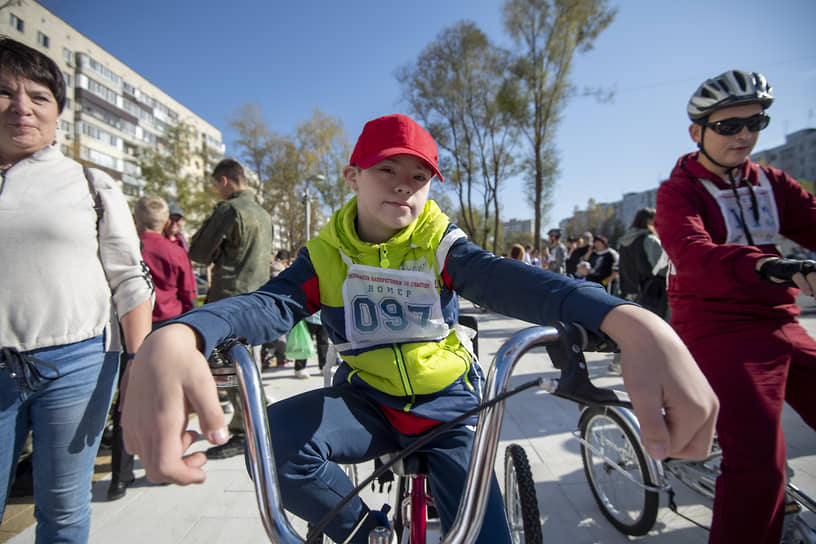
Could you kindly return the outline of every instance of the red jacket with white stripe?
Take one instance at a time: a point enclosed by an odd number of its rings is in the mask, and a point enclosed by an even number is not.
[[[755,270],[756,262],[761,258],[780,255],[774,244],[756,246],[726,243],[726,225],[717,202],[699,179],[710,180],[719,189],[729,189],[729,184],[707,170],[697,160],[697,152],[679,158],[669,180],[662,183],[658,191],[655,225],[662,244],[672,263],[668,284],[673,323],[755,319],[792,319],[801,312],[794,302],[799,289],[773,285],[760,279]],[[747,161],[740,169],[740,186],[750,183],[759,186],[759,172],[761,167],[772,187],[779,218],[779,233],[809,249],[816,250],[816,197],[808,193],[792,178],[780,170]]]

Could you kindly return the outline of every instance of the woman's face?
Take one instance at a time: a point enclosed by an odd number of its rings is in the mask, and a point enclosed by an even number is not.
[[[54,143],[59,114],[57,102],[52,92],[46,85],[0,70],[0,159],[5,163],[15,163]]]

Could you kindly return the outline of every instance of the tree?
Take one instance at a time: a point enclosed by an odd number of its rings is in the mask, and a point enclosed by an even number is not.
[[[255,190],[256,198],[262,205],[266,201],[264,187],[265,181],[264,177],[270,158],[270,151],[269,147],[272,135],[263,117],[260,104],[255,103],[245,103],[238,107],[228,120],[230,126],[238,132],[239,138],[234,142],[239,151],[239,156],[255,174],[256,179],[248,184]]]
[[[566,230],[570,235],[577,236],[588,231],[596,235],[604,235],[608,240],[611,247],[615,247],[618,241],[625,231],[625,227],[621,221],[617,218],[614,206],[608,204],[598,203],[591,197],[587,203],[586,209],[582,211],[578,210],[577,205],[574,211],[573,217],[566,221]]]
[[[566,103],[575,90],[569,79],[573,59],[576,53],[583,53],[592,49],[595,39],[613,21],[617,10],[608,8],[606,0],[507,0],[503,7],[504,28],[520,49],[512,67],[518,78],[516,101],[516,123],[530,145],[534,222],[535,247],[541,247],[540,235],[542,220],[547,210],[548,191],[554,183],[557,161],[552,144],[557,126]],[[601,97],[601,91],[585,91]]]
[[[239,156],[257,176],[256,197],[263,207],[272,214],[282,231],[280,235],[291,251],[295,251],[305,243],[305,203],[303,197],[308,192],[312,204],[314,221],[310,223],[310,236],[315,234],[324,211],[337,209],[347,200],[349,191],[342,176],[342,169],[350,153],[350,147],[340,119],[315,108],[310,118],[298,124],[292,137],[271,131],[262,116],[260,105],[244,104],[235,110],[229,122],[239,135],[235,143],[239,151]]]
[[[473,236],[476,242],[486,247],[491,237],[494,250],[500,221],[499,184],[513,173],[516,137],[502,98],[508,62],[504,53],[489,42],[486,35],[471,22],[461,21],[441,32],[434,41],[423,50],[414,65],[406,65],[397,71],[396,76],[402,87],[403,97],[412,112],[431,133],[444,155],[441,161],[448,185],[455,194],[460,208],[461,227]]]
[[[185,221],[190,229],[197,230],[204,218],[212,212],[214,202],[218,200],[219,196],[212,182],[211,174],[219,161],[224,157],[219,149],[211,148],[202,142],[202,146],[193,153],[193,163],[201,168],[193,176],[193,182],[190,192],[184,195],[177,195],[179,204],[185,212]]]
[[[212,207],[214,192],[207,173],[217,156],[212,151],[205,148],[197,152],[193,150],[194,131],[191,125],[183,121],[168,127],[166,134],[157,139],[157,147],[143,146],[137,153],[136,162],[141,171],[141,176],[145,183],[143,193],[159,196],[170,202],[177,202],[185,211],[185,217],[191,227],[195,227],[198,220],[206,215]],[[196,170],[195,165],[199,160],[202,167],[200,173]]]
[[[319,109],[313,109],[311,117],[296,126],[294,137],[282,148],[287,150],[287,157],[278,155],[277,167],[283,168],[288,180],[280,180],[288,194],[281,195],[284,203],[281,216],[285,224],[286,236],[294,250],[302,246],[307,241],[305,231],[305,199],[308,195],[311,207],[309,238],[316,234],[321,224],[320,219],[344,204],[350,192],[342,175],[342,170],[350,153],[348,138],[338,117],[327,115]]]
[[[319,109],[314,109],[311,118],[299,124],[296,129],[296,140],[302,165],[304,189],[318,196],[324,207],[330,211],[338,209],[347,201],[351,191],[345,182],[342,172],[351,153],[351,148],[340,118],[326,114]]]

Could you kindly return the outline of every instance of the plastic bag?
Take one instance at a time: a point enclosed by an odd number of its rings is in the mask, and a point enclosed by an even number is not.
[[[317,356],[315,345],[310,332],[305,321],[301,320],[289,332],[285,354],[287,359],[296,360],[304,360]]]

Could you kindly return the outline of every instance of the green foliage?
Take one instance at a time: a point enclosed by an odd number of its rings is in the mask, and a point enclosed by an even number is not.
[[[239,134],[239,138],[234,142],[241,152],[240,157],[255,174],[255,179],[248,179],[251,188],[260,196],[259,200],[263,203],[263,174],[268,162],[268,145],[273,136],[270,132],[261,112],[261,106],[256,103],[244,103],[236,109],[228,121],[230,126]]]
[[[625,225],[617,218],[614,206],[598,203],[594,199],[590,198],[587,203],[586,209],[582,211],[575,208],[573,217],[566,222],[566,235],[571,236],[578,236],[588,231],[594,234],[606,236],[611,247],[615,248],[625,231]]]
[[[313,110],[311,117],[297,125],[293,135],[283,135],[271,131],[263,118],[260,105],[244,104],[233,112],[230,124],[240,135],[236,143],[240,158],[252,168],[257,177],[256,197],[263,207],[269,211],[282,231],[281,236],[289,251],[294,252],[305,243],[305,204],[304,195],[308,193],[313,210],[309,236],[316,234],[319,224],[318,219],[324,217],[340,206],[348,199],[349,191],[342,176],[342,170],[350,153],[348,138],[338,117],[328,115],[318,109]]]
[[[528,245],[533,245],[534,239],[532,234],[524,232],[512,232],[510,233],[506,233],[503,237],[501,246],[503,249],[502,253],[505,254],[509,253],[511,245],[519,244],[525,247]]]
[[[351,190],[345,182],[342,172],[351,153],[351,146],[339,117],[328,115],[318,109],[314,109],[311,118],[299,124],[296,129],[296,139],[305,169],[313,175],[305,177],[304,183],[311,194],[316,192],[326,209],[333,211],[341,207],[349,198]]]
[[[485,34],[470,21],[461,21],[439,32],[435,40],[423,49],[415,64],[401,67],[396,76],[402,87],[403,97],[413,115],[431,132],[444,155],[440,165],[446,176],[446,186],[458,202],[461,215],[459,224],[481,245],[495,248],[496,239],[494,235],[500,222],[499,188],[501,183],[516,172],[515,152],[517,133],[509,119],[504,94],[508,62],[507,53],[492,45]]]
[[[214,151],[205,148],[195,152],[193,146],[195,135],[192,126],[182,121],[170,127],[165,135],[157,141],[156,148],[144,146],[139,150],[136,161],[141,171],[141,176],[145,183],[142,193],[159,196],[170,202],[177,202],[185,212],[185,219],[188,228],[194,229],[212,209],[216,195],[209,178],[209,172],[219,158]]]
[[[540,230],[549,206],[550,193],[554,183],[558,163],[554,148],[555,133],[568,99],[577,93],[569,80],[574,55],[591,50],[597,37],[614,19],[617,10],[608,8],[606,0],[506,0],[502,11],[505,30],[518,47],[511,68],[517,79],[506,91],[506,103],[514,105],[515,122],[529,144],[529,190],[535,215],[535,247],[540,247]],[[602,94],[591,90],[584,94]]]

